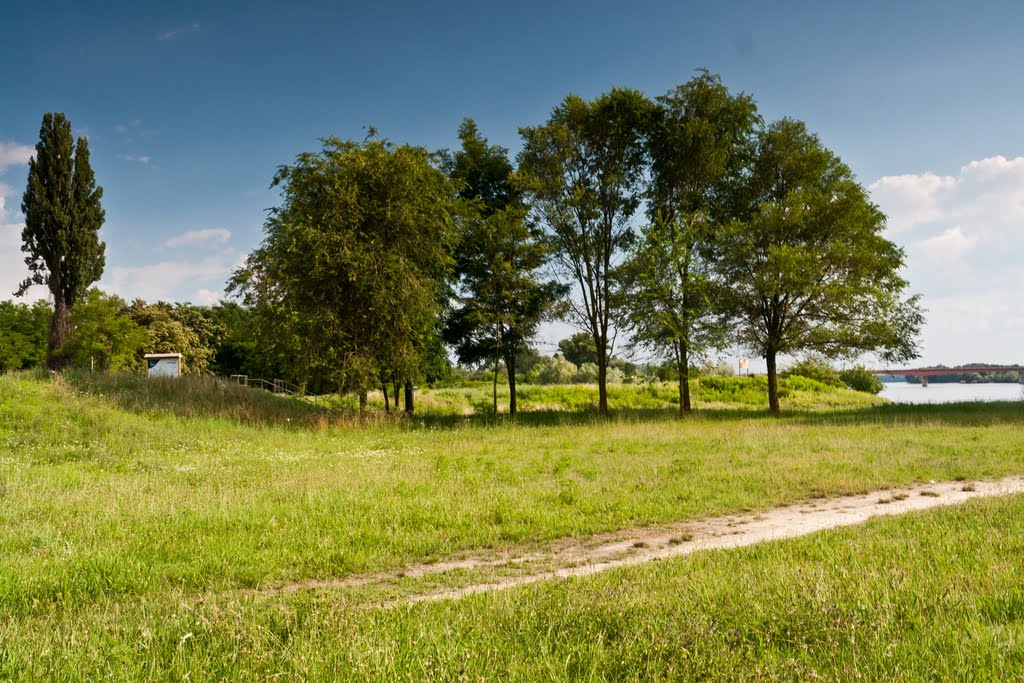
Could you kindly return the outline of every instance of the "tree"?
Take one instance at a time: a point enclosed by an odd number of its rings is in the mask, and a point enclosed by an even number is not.
[[[456,203],[453,183],[434,164],[426,149],[371,138],[361,143],[325,137],[322,152],[300,154],[292,165],[279,168],[272,185],[282,189],[282,205],[269,211],[264,240],[232,278],[228,291],[239,291],[265,330],[271,331],[277,348],[304,381],[318,374],[347,391],[357,391],[364,407],[366,392],[385,376],[400,378],[406,383],[407,408],[411,408],[412,381],[422,372],[422,355],[431,349],[426,339],[434,330],[452,267]]]
[[[899,275],[904,262],[904,251],[881,235],[886,219],[857,182],[849,168],[800,122],[783,118],[759,133],[753,165],[737,187],[736,197],[745,207],[744,215],[723,228],[719,236],[720,255],[727,280],[732,283],[732,309],[739,322],[738,341],[763,356],[767,362],[770,411],[779,413],[777,355],[811,350],[834,358],[876,351],[885,362],[902,362],[917,356],[916,338],[923,320],[917,297],[902,298],[908,283]]]
[[[105,244],[98,239],[98,232],[106,216],[101,206],[102,188],[97,186],[89,160],[87,138],[81,137],[73,144],[70,121],[61,113],[45,113],[35,154],[29,163],[28,181],[21,208],[25,216],[22,250],[27,254],[25,261],[31,274],[20,286],[16,294],[21,297],[33,284],[46,284],[53,299],[53,313],[48,335],[47,366],[58,370],[65,362],[60,352],[71,331],[71,310],[87,290],[102,274],[105,262]]]
[[[193,307],[187,304],[172,304],[161,301],[151,304],[137,298],[127,309],[127,314],[130,319],[146,331],[147,339],[143,349],[147,353],[182,353],[182,371],[188,374],[204,374],[208,372],[210,362],[215,352],[213,346],[216,331],[212,324]]]
[[[570,313],[575,323],[592,335],[597,353],[599,400],[599,414],[608,414],[607,366],[615,342],[610,333],[613,313],[617,305],[614,272],[620,252],[632,238],[631,220],[640,203],[645,167],[643,136],[652,105],[639,91],[615,88],[590,102],[570,94],[552,113],[545,125],[519,129],[525,144],[519,156],[519,182],[547,228],[554,247],[554,261],[562,276],[577,287],[579,300],[570,301]]]
[[[38,301],[30,305],[0,300],[0,373],[9,371],[39,367],[45,363],[46,356],[48,324],[53,312],[45,301]]]
[[[537,272],[548,260],[549,251],[540,233],[527,219],[527,210],[510,182],[512,167],[505,148],[488,145],[471,119],[465,119],[459,129],[462,146],[448,162],[449,173],[459,184],[459,194],[467,204],[463,216],[464,229],[457,258],[458,306],[449,313],[445,331],[446,341],[454,346],[461,363],[474,364],[486,359],[492,360],[494,369],[493,399],[495,415],[497,411],[497,381],[499,360],[504,360],[510,392],[509,413],[514,417],[517,411],[516,380],[517,357],[529,344],[541,322],[548,317],[564,291],[556,282],[541,281]]]
[[[579,332],[559,341],[558,348],[564,358],[575,365],[577,369],[584,363],[588,363],[597,364],[597,353],[595,343],[592,335],[585,332]]]
[[[704,72],[658,99],[647,139],[652,168],[648,196],[648,226],[644,228],[623,271],[623,281],[628,293],[622,324],[631,329],[634,343],[670,356],[675,363],[681,416],[691,409],[689,374],[691,358],[723,345],[729,328],[720,303],[720,280],[712,247],[717,226],[725,219],[723,197],[729,179],[736,177],[743,167],[758,114],[752,98],[743,94],[731,95],[718,76]]]
[[[132,371],[143,369],[142,355],[149,340],[146,330],[139,326],[128,314],[128,304],[118,296],[106,294],[97,288],[91,288],[81,302],[76,307],[72,330],[64,349],[65,358],[69,363],[81,367],[92,367],[104,371]]]

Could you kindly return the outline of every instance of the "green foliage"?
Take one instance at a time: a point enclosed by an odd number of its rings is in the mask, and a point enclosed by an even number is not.
[[[731,284],[733,312],[739,321],[739,342],[766,357],[770,384],[769,403],[772,412],[780,409],[775,391],[777,354],[811,351],[834,357],[876,350],[886,360],[904,360],[916,356],[916,337],[923,319],[916,298],[903,299],[907,283],[900,275],[904,251],[882,235],[885,219],[845,164],[800,122],[786,119],[771,124],[759,134],[755,159],[733,192],[735,200],[747,208],[741,210],[743,217],[728,224],[719,234],[719,255],[724,276]]]
[[[573,379],[576,383],[596,383],[598,379],[598,367],[596,363],[586,362],[580,365]]]
[[[808,356],[788,366],[778,374],[783,378],[798,376],[815,380],[829,386],[836,387],[842,387],[846,385],[845,381],[835,369],[825,359],[813,356]]]
[[[536,382],[539,384],[567,384],[571,383],[576,374],[577,368],[563,357],[557,355],[552,357],[545,357],[538,362],[537,367]]]
[[[657,100],[648,135],[648,151],[652,162],[647,214],[650,222],[632,248],[621,275],[627,291],[622,323],[632,331],[634,342],[673,360],[680,389],[680,414],[690,409],[688,370],[692,358],[725,345],[728,328],[719,291],[723,286],[713,252],[716,231],[723,218],[721,197],[727,181],[736,176],[746,159],[753,127],[758,119],[754,102],[748,95],[731,95],[718,78],[705,71]]]
[[[140,371],[144,368],[142,356],[150,341],[147,331],[129,315],[129,308],[125,301],[116,295],[107,294],[96,288],[92,288],[75,308],[72,317],[73,328],[64,350],[66,357],[72,366],[82,368],[93,368],[102,371]]]
[[[862,366],[857,366],[842,370],[839,374],[839,376],[846,386],[857,391],[864,392],[877,395],[884,389],[884,385],[880,379]]]
[[[127,310],[128,317],[145,330],[148,338],[144,347],[144,353],[182,353],[182,371],[187,374],[206,374],[209,370],[209,364],[214,355],[214,345],[217,333],[214,323],[207,319],[198,308],[189,304],[160,302],[150,304],[140,299],[135,299]]]
[[[47,344],[47,331],[52,312],[50,306],[44,301],[38,301],[31,305],[15,303],[5,300],[0,302],[0,373],[17,370],[40,367],[45,363]]]
[[[452,181],[432,164],[431,155],[423,148],[372,139],[360,143],[328,137],[319,153],[301,153],[292,165],[280,167],[273,182],[282,192],[282,205],[273,209],[265,225],[266,239],[233,278],[229,288],[241,293],[246,304],[254,307],[261,341],[303,381],[318,375],[358,393],[375,386],[382,376],[419,377],[426,338],[434,329],[453,263],[450,255],[455,238],[456,196]]]
[[[610,353],[609,327],[617,306],[613,284],[613,264],[620,249],[626,246],[633,235],[630,222],[640,203],[645,169],[644,130],[651,113],[651,102],[638,91],[615,88],[591,101],[569,94],[542,126],[519,129],[525,143],[519,157],[518,182],[543,221],[554,248],[554,262],[564,278],[578,287],[580,302],[572,302],[570,316],[593,336],[600,371],[598,412],[605,414],[608,408],[604,373]]]
[[[49,330],[47,364],[54,369],[64,364],[61,350],[70,332],[69,310],[85,295],[87,288],[102,275],[105,262],[105,244],[97,237],[105,216],[100,202],[103,192],[96,184],[89,158],[88,141],[84,136],[73,142],[70,122],[63,113],[45,113],[35,154],[29,163],[28,181],[21,207],[25,217],[22,239],[29,275],[16,294],[21,295],[33,284],[47,285],[54,302],[53,318]]]
[[[558,348],[562,356],[578,368],[585,363],[597,364],[598,358],[593,335],[586,332],[578,332],[558,342]]]
[[[463,214],[463,231],[457,256],[458,306],[449,313],[445,332],[446,340],[454,346],[460,362],[470,365],[502,358],[507,369],[510,392],[510,414],[516,412],[515,369],[517,356],[529,343],[540,323],[551,316],[556,302],[565,292],[557,283],[540,281],[539,271],[547,262],[549,250],[540,233],[528,220],[527,211],[510,184],[511,166],[504,148],[488,145],[468,118],[459,129],[462,147],[448,162],[452,177],[463,184],[460,193],[466,202]]]

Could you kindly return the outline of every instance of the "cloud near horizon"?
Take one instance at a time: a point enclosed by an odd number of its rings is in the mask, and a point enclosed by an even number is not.
[[[23,165],[27,165],[30,159],[35,153],[35,149],[33,146],[16,143],[12,141],[0,141],[0,173],[4,173],[9,166]]]
[[[922,362],[951,364],[980,361],[1004,363],[1024,362],[1024,351],[1018,343],[1024,336],[1024,267],[1019,264],[1024,245],[1024,157],[1011,158],[997,156],[967,163],[956,175],[939,176],[931,172],[882,177],[868,187],[873,199],[888,216],[888,236],[907,250],[907,277],[912,291],[921,293],[924,305],[928,310]]]
[[[165,241],[164,246],[169,248],[192,247],[211,247],[224,245],[231,239],[231,231],[224,228],[206,228],[208,229],[191,230],[175,236]]]
[[[189,301],[206,304],[218,300],[227,280],[239,259],[239,255],[232,251],[224,251],[199,260],[167,260],[140,266],[113,266],[98,285],[103,290],[129,300],[141,298],[147,301]]]

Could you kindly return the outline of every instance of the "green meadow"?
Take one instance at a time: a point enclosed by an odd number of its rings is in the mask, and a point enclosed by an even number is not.
[[[673,386],[622,386],[612,393],[610,419],[594,417],[592,387],[525,387],[517,421],[487,414],[488,386],[422,391],[414,418],[385,414],[375,402],[365,417],[204,378],[150,383],[132,376],[13,374],[0,377],[0,679],[287,680],[602,680],[1019,679],[1023,674],[1022,499],[993,500],[733,551],[720,551],[452,601],[406,605],[401,596],[474,580],[460,571],[399,580],[388,586],[302,587],[471,555],[541,552],[558,539],[742,511],[763,510],[815,497],[865,492],[932,480],[995,478],[1024,472],[1024,402],[894,407],[873,397],[799,381],[784,386],[782,418],[767,416],[759,387],[724,382],[697,388],[698,412],[682,421],[675,416]]]

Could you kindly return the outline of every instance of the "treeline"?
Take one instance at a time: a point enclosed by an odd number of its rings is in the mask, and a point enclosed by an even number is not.
[[[541,124],[521,128],[522,149],[513,160],[504,147],[491,145],[469,118],[458,129],[460,148],[441,152],[381,139],[371,127],[364,141],[323,138],[321,151],[303,153],[273,176],[282,202],[269,211],[263,242],[233,274],[226,289],[241,303],[212,307],[123,301],[83,287],[100,277],[105,246],[95,235],[103,216],[82,138],[71,169],[70,126],[62,116],[46,115],[36,155],[47,163],[30,162],[24,249],[35,257],[30,283],[47,283],[55,302],[46,363],[52,368],[89,359],[111,369],[131,367],[141,347],[182,351],[192,371],[274,375],[308,389],[356,393],[365,407],[368,391],[378,389],[411,407],[414,384],[448,371],[448,348],[468,367],[491,367],[495,411],[500,367],[510,388],[509,412],[516,414],[516,369],[543,321],[569,320],[589,338],[600,413],[605,413],[617,342],[624,340],[674,367],[681,414],[690,409],[690,366],[719,349],[741,347],[767,359],[769,409],[779,412],[777,356],[811,352],[833,358],[872,352],[893,363],[913,358],[923,315],[900,275],[905,253],[882,235],[886,219],[845,164],[798,120],[763,121],[750,94],[730,92],[716,75],[703,72],[654,100],[630,88],[614,88],[590,100],[569,94]],[[82,193],[57,198],[47,195],[61,184],[42,180],[56,168],[69,178],[82,176]],[[90,319],[126,325],[124,351],[95,327],[86,343]],[[73,243],[61,230],[88,246],[86,263],[62,246]],[[217,336],[245,329],[235,348]]]
[[[767,359],[770,410],[779,411],[777,357],[808,351],[838,358],[871,351],[892,362],[916,356],[916,336],[923,318],[916,297],[905,297],[902,250],[882,236],[885,219],[845,164],[798,120],[762,121],[752,96],[730,93],[717,76],[704,72],[654,100],[635,90],[619,87],[590,100],[569,94],[542,124],[519,129],[524,146],[513,162],[506,148],[491,145],[469,118],[459,127],[460,149],[438,153],[377,138],[373,129],[362,142],[325,138],[322,151],[302,154],[274,177],[283,199],[265,224],[266,239],[231,280],[230,289],[242,298],[296,376],[323,378],[365,398],[370,389],[415,381],[443,341],[464,364],[491,366],[496,404],[499,367],[505,367],[512,415],[516,411],[515,369],[541,321],[557,319],[573,322],[593,341],[599,412],[607,412],[607,383],[617,338],[674,364],[682,413],[690,409],[688,374],[691,363],[715,350],[740,345]]]
[[[969,384],[980,383],[1019,383],[1019,372],[1015,370],[998,371],[1001,367],[1013,367],[986,363],[968,363],[962,365],[950,367],[948,374],[932,375],[928,377],[928,383],[965,383]],[[977,367],[992,368],[989,372],[956,372],[961,368],[979,368]],[[905,380],[909,383],[921,384],[921,377],[906,376]],[[935,366],[930,366],[925,369],[947,369],[943,364]]]
[[[142,372],[145,368],[144,354],[174,351],[183,354],[183,371],[188,374],[246,375],[275,378],[281,377],[279,362],[261,349],[256,337],[252,312],[236,303],[223,302],[213,306],[199,306],[187,303],[149,302],[139,299],[130,302],[92,287],[74,307],[67,339],[60,349],[65,367],[90,368],[100,371]],[[42,367],[46,360],[48,336],[53,310],[45,300],[29,304],[0,301],[0,372]]]

